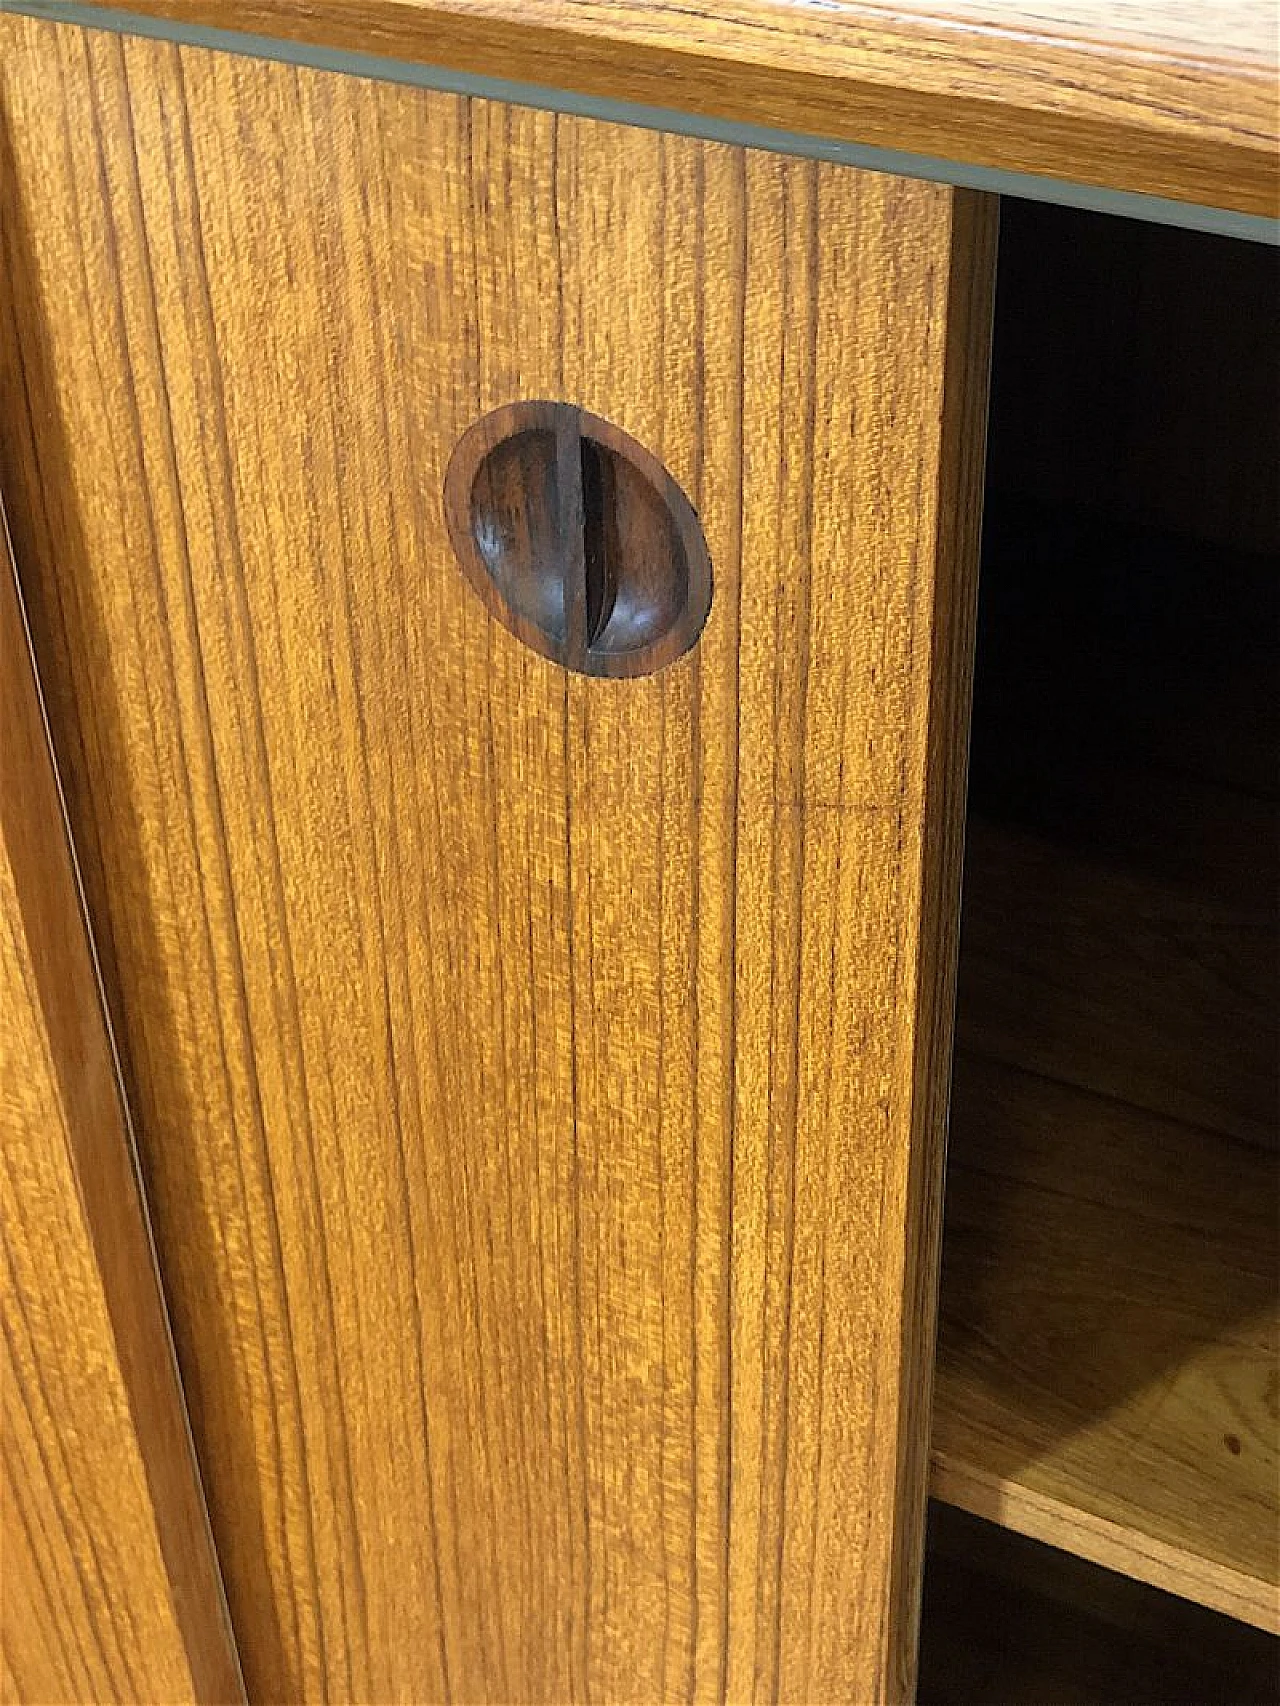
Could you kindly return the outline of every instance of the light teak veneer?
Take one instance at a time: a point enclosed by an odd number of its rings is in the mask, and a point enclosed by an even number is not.
[[[914,1662],[992,261],[993,204],[941,187],[11,17],[0,22],[7,136],[0,465],[128,1079],[215,1533],[251,1694],[264,1698],[871,1700],[908,1695]],[[715,569],[715,598],[698,646],[655,676],[604,682],[568,675],[488,617],[449,548],[440,493],[455,442],[488,409],[530,396],[571,401],[616,424],[666,465],[696,507]]]

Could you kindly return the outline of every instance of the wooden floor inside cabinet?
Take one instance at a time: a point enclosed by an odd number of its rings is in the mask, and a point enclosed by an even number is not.
[[[1033,419],[1023,333],[998,319],[935,1408],[933,1493],[950,1504],[1266,1630],[1280,1622],[1280,1347],[1277,1332],[1277,682],[1277,576],[1270,497],[1216,516],[1173,489],[1196,450],[1229,481],[1250,458],[1274,469],[1276,352],[1270,330],[1254,316],[1248,348],[1233,325],[1221,330],[1208,284],[1225,278],[1228,321],[1273,260],[1206,239],[1143,237],[1138,261],[1093,221],[1075,230],[1083,262],[1060,256],[1067,307],[1019,291],[1019,315],[1044,310],[1043,338],[1070,364],[1073,316],[1090,316],[1090,265],[1111,275],[1127,260],[1158,340],[1189,293],[1205,326],[1163,352],[1173,370],[1206,337],[1234,405],[1187,374],[1145,425],[1164,435],[1166,460],[1117,480],[1112,502],[1087,510],[1063,500],[1071,469],[1038,479],[1024,447],[1029,436],[1054,449],[1053,424]],[[1017,272],[1047,227],[1012,210],[1003,265]],[[1042,370],[1038,409],[1075,410],[1086,439],[1095,416]],[[1159,365],[1135,335],[1125,385]],[[1253,363],[1270,386],[1270,418],[1248,406],[1260,393]]]

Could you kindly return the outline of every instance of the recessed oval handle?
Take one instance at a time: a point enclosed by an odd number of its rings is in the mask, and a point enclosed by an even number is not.
[[[713,577],[707,548],[693,508],[676,481],[653,455],[614,425],[571,404],[537,400],[506,405],[478,421],[458,440],[445,479],[445,514],[453,546],[465,573],[491,612],[515,635],[564,667],[595,676],[634,676],[658,670],[690,649],[701,631],[710,609]]]

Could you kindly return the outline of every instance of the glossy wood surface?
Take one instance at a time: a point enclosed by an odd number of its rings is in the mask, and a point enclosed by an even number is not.
[[[232,1702],[243,1696],[136,1180],[109,1036],[65,834],[64,821],[3,526],[0,515],[0,1096],[0,1401],[0,1699],[15,1706],[55,1702]]]
[[[901,1700],[911,1692],[926,1461],[937,1211],[992,255],[991,205],[945,189],[8,17],[2,24],[9,137],[2,462],[124,1051],[211,1507],[252,1694],[277,1700]],[[662,460],[694,502],[716,567],[715,602],[696,649],[640,681],[589,681],[540,658],[485,613],[449,548],[441,492],[453,444],[483,412],[519,396],[566,398],[614,422]]]
[[[1280,33],[1271,1],[1107,0],[910,0],[891,6],[872,0],[826,0],[819,6],[789,0],[701,0],[348,0],[129,0],[134,13],[358,51],[799,132],[1272,216],[1280,210]]]

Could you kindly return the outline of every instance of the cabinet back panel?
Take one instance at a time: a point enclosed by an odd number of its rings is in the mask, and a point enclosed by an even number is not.
[[[935,187],[295,68],[5,18],[1,467],[124,1052],[194,1424],[251,1693],[265,1700],[875,1699],[910,1690],[923,1499],[936,1225],[991,264],[991,206]],[[568,399],[615,423],[666,463],[698,509],[716,576],[711,614],[697,648],[657,676],[605,682],[568,675],[489,618],[451,553],[440,495],[454,443],[483,412],[526,397]]]

